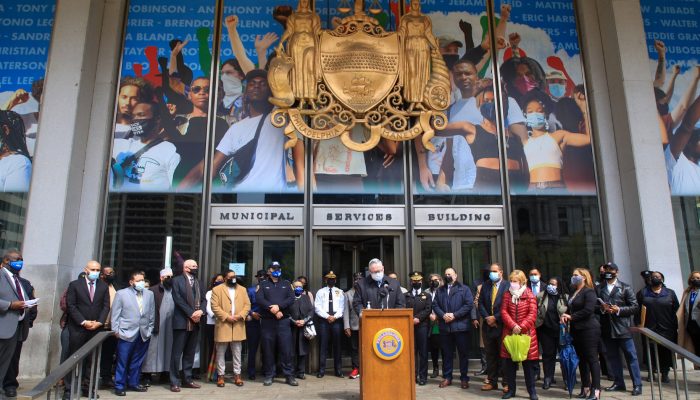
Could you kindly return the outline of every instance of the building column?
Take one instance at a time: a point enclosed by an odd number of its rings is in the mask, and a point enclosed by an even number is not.
[[[587,85],[593,128],[604,225],[606,229],[608,255],[621,267],[621,279],[632,284],[637,289],[643,285],[639,272],[646,269],[660,270],[664,272],[667,285],[677,291],[683,288],[683,283],[671,203],[670,191],[668,186],[653,90],[653,75],[650,69],[639,0],[607,0],[579,1],[577,6],[580,25]]]
[[[23,254],[26,265],[21,275],[31,281],[39,298],[39,315],[27,341],[21,360],[20,373],[23,378],[41,378],[58,365],[60,351],[59,304],[60,298],[68,283],[75,278],[88,260],[97,258],[107,160],[118,69],[123,16],[125,11],[125,0],[74,0],[58,2],[56,10],[39,123],[40,129],[33,164],[33,173],[29,197],[23,248]]]

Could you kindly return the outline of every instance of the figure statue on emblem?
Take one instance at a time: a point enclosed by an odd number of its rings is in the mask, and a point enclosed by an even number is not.
[[[410,0],[410,12],[402,17],[398,32],[403,41],[403,70],[401,75],[404,100],[410,103],[409,112],[416,106],[422,107],[425,88],[430,77],[431,53],[439,49],[438,42],[432,32],[432,26],[430,18],[421,14],[420,7],[420,0]]]

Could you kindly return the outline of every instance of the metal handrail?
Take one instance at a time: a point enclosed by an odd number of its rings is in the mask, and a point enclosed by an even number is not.
[[[700,366],[700,357],[690,352],[686,349],[671,341],[657,333],[647,328],[639,327],[630,327],[631,333],[638,333],[647,338],[645,347],[649,374],[649,379],[651,386],[651,394],[652,400],[655,400],[654,385],[654,376],[651,357],[651,351],[650,347],[652,342],[654,347],[656,372],[659,372],[658,385],[659,399],[663,400],[663,394],[661,381],[658,352],[658,346],[660,345],[673,352],[673,368],[675,387],[676,399],[680,400],[677,371],[677,359],[680,357],[683,377],[685,400],[689,399],[687,375],[685,360],[687,360],[696,366]]]
[[[90,378],[88,386],[88,399],[96,399],[98,380],[100,373],[101,348],[104,341],[115,334],[110,331],[100,331],[66,360],[53,370],[41,381],[33,388],[26,392],[18,394],[17,400],[34,400],[44,395],[50,400],[52,391],[54,392],[55,398],[59,398],[58,382],[69,374],[72,374],[72,379],[70,399],[80,399],[83,367],[83,362],[89,355],[91,358]]]

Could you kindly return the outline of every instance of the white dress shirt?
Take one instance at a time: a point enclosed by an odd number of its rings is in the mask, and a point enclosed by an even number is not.
[[[329,294],[332,293],[333,307],[333,316],[337,319],[343,316],[345,301],[344,291],[336,287],[331,288],[327,287],[324,287],[317,292],[314,303],[316,313],[320,318],[327,319],[329,316]]]

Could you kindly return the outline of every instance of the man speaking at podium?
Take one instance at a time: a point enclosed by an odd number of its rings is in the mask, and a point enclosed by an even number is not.
[[[380,309],[384,309],[405,308],[405,297],[400,288],[399,281],[384,276],[384,267],[381,260],[374,258],[369,263],[369,269],[370,275],[358,281],[355,287],[355,294],[353,298],[353,308],[360,316],[363,308]]]

